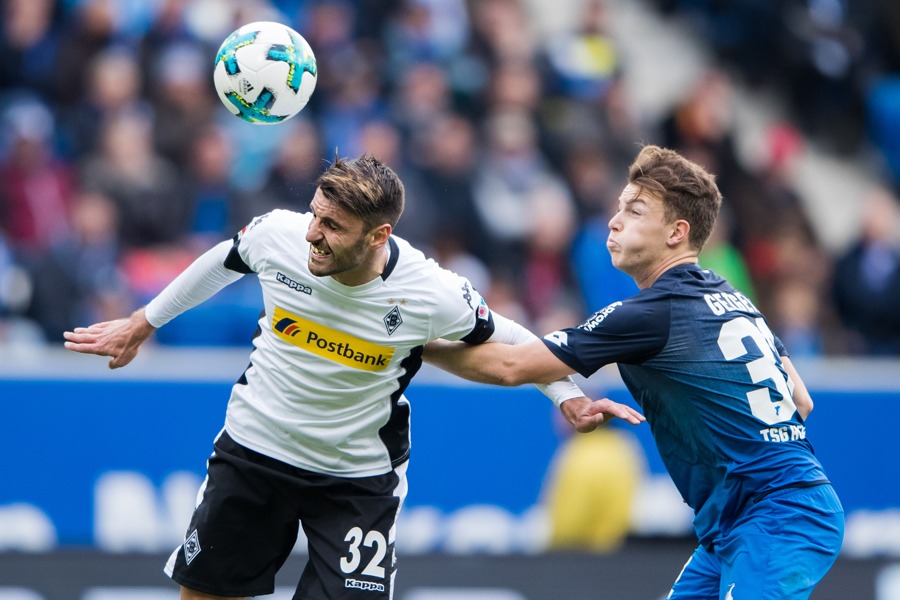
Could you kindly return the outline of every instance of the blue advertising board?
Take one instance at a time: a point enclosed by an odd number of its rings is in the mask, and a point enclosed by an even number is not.
[[[44,545],[117,547],[109,543],[111,527],[122,522],[165,521],[171,533],[154,538],[138,549],[157,550],[181,536],[215,436],[222,426],[231,380],[222,376],[200,377],[177,374],[158,381],[145,370],[130,375],[78,373],[55,368],[53,377],[26,371],[0,377],[0,548],[16,548],[15,530],[22,522],[21,514],[41,514],[52,534]],[[443,518],[476,507],[488,507],[517,519],[539,505],[548,470],[564,436],[554,419],[555,407],[532,387],[504,388],[466,384],[454,378],[425,376],[410,385],[413,447],[409,472],[410,490],[404,512],[415,516],[422,507]],[[818,377],[816,368],[808,382],[817,404],[809,423],[811,441],[839,492],[847,513],[896,515],[900,505],[900,457],[895,446],[895,424],[900,421],[900,372],[873,385],[872,380],[834,385],[835,377]],[[646,425],[630,429],[645,452],[650,476],[666,477]],[[612,379],[594,387],[615,400],[630,402],[628,393]],[[141,509],[148,506],[157,511],[153,517],[142,517]],[[186,489],[176,501],[170,490]],[[190,371],[191,363],[181,358],[177,361]],[[140,483],[138,487],[121,486],[128,481]],[[32,512],[15,512],[25,506]]]

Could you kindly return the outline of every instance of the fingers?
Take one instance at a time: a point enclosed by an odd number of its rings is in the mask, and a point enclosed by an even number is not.
[[[603,423],[607,418],[614,417],[624,420],[633,425],[638,425],[646,420],[642,414],[628,406],[604,398],[593,402],[586,407],[586,415],[601,416],[598,424]]]

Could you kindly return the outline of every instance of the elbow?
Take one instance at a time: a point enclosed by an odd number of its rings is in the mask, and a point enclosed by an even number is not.
[[[804,420],[806,419],[813,410],[814,404],[811,398],[808,397],[803,400],[796,403],[798,411]]]

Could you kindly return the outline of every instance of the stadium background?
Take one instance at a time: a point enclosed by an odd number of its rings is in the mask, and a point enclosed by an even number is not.
[[[231,381],[242,370],[259,303],[253,281],[242,282],[161,330],[155,344],[127,369],[110,374],[101,359],[64,354],[59,348],[63,329],[121,315],[150,298],[200,251],[275,205],[304,208],[326,157],[371,151],[396,168],[408,185],[408,210],[397,230],[445,265],[469,276],[495,309],[540,332],[575,322],[634,288],[607,265],[603,228],[631,157],[642,140],[676,147],[717,173],[728,205],[721,230],[701,260],[730,277],[768,313],[816,397],[812,438],[850,513],[844,553],[814,599],[900,599],[900,461],[892,439],[900,411],[900,309],[897,197],[900,172],[900,16],[894,2],[811,0],[770,3],[680,1],[398,0],[292,1],[166,0],[4,0],[0,33],[0,404],[0,597],[4,600],[169,599],[174,589],[159,571],[160,559],[180,538]],[[568,444],[545,400],[532,389],[501,390],[467,385],[427,368],[411,387],[415,451],[401,546],[400,600],[661,597],[691,549],[689,524],[642,428],[633,439],[646,465],[623,546],[609,553],[546,551],[545,489],[555,456]],[[252,127],[226,114],[211,90],[212,56],[224,36],[241,23],[263,19],[286,21],[308,38],[317,55],[321,75],[315,94],[300,116],[278,127]],[[626,399],[614,370],[584,382],[595,393]]]

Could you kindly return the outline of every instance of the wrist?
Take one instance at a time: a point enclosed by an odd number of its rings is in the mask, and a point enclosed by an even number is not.
[[[587,398],[583,396],[564,400],[559,406],[559,407],[565,418],[573,425],[577,424],[579,414],[584,406],[591,401]]]

